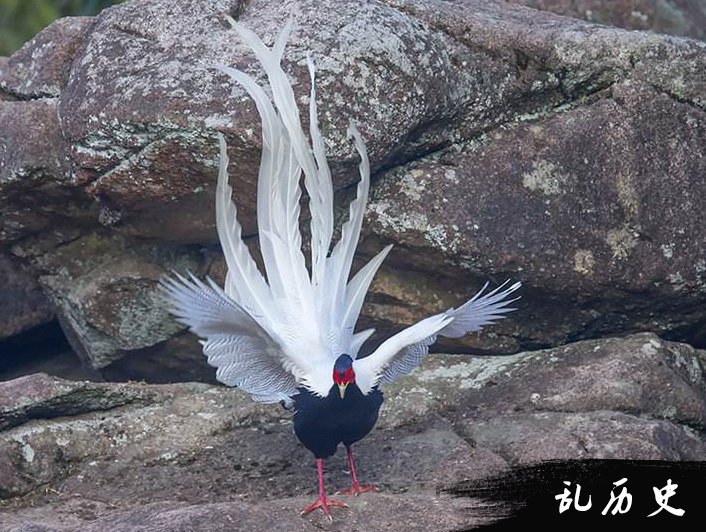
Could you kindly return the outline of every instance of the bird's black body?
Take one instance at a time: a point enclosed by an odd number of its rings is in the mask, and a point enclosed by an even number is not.
[[[299,441],[318,458],[327,458],[333,455],[340,443],[348,446],[360,440],[370,432],[376,423],[383,400],[383,393],[376,388],[367,395],[363,394],[354,382],[345,391],[345,396],[342,400],[335,384],[326,397],[321,397],[301,388],[300,393],[294,396],[294,429]]]

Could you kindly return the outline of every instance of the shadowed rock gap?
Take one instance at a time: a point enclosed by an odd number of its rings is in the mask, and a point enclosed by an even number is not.
[[[0,341],[0,381],[8,380],[37,372],[44,372],[58,377],[78,380],[95,377],[94,372],[83,370],[79,360],[72,350],[57,320],[53,320],[47,324],[36,327],[14,336]]]

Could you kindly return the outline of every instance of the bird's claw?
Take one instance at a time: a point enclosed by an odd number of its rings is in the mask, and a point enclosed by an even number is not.
[[[349,489],[336,491],[335,495],[353,495],[357,496],[362,493],[370,491],[380,491],[379,487],[372,485],[362,485],[358,483],[353,483]]]
[[[329,507],[333,507],[348,508],[348,504],[338,501],[332,499],[320,498],[303,510],[300,514],[302,516],[307,514],[320,507],[324,513],[331,522],[332,520],[331,512]]]

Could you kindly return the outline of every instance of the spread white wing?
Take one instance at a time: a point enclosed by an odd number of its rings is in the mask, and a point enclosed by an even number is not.
[[[163,277],[161,284],[166,297],[168,309],[180,323],[188,326],[192,332],[205,339],[202,343],[209,364],[217,368],[216,378],[228,386],[237,386],[252,395],[255,400],[263,402],[289,401],[290,397],[296,393],[296,381],[292,373],[283,368],[288,362],[285,354],[279,346],[248,312],[232,299],[209,278],[208,285],[192,276],[188,279],[176,273],[174,278]]]
[[[471,299],[462,306],[428,318],[405,329],[390,338],[369,356],[354,361],[354,368],[358,385],[363,393],[367,393],[379,384],[392,382],[401,376],[410,372],[420,364],[439,335],[455,338],[480,330],[484,326],[503,318],[506,313],[516,309],[507,306],[518,298],[508,299],[509,295],[516,291],[522,285],[518,282],[503,290],[507,282],[488,293],[483,295],[488,283]]]

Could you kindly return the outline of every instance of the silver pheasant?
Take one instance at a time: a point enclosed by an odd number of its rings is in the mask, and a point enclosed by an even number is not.
[[[509,297],[521,284],[503,285],[485,294],[487,284],[467,303],[424,319],[387,339],[367,357],[357,358],[362,345],[375,330],[354,331],[362,305],[373,277],[392,247],[387,246],[351,277],[352,264],[361,229],[370,186],[370,166],[364,141],[353,123],[347,130],[360,157],[360,180],[338,243],[330,250],[334,229],[332,180],[318,123],[313,61],[307,60],[312,84],[309,105],[309,139],[303,130],[292,87],[280,64],[292,24],[285,27],[272,47],[268,47],[252,32],[230,18],[231,25],[257,57],[267,76],[271,95],[252,78],[241,71],[224,66],[217,67],[241,85],[253,99],[261,116],[263,145],[258,179],[257,223],[265,274],[261,273],[243,241],[227,173],[228,163],[225,138],[219,134],[220,164],[216,197],[216,225],[228,271],[223,289],[209,278],[204,282],[191,275],[164,278],[162,284],[171,314],[202,339],[203,351],[221,383],[237,387],[259,402],[280,402],[295,406],[294,423],[296,435],[316,456],[319,475],[319,499],[304,511],[320,508],[330,517],[329,507],[346,505],[325,497],[322,460],[334,453],[339,443],[346,444],[353,484],[348,493],[357,494],[372,488],[358,484],[351,446],[370,431],[375,423],[383,396],[378,387],[410,372],[420,364],[439,335],[456,339],[502,318],[511,309]],[[311,270],[307,269],[299,226],[302,173],[311,212]]]

